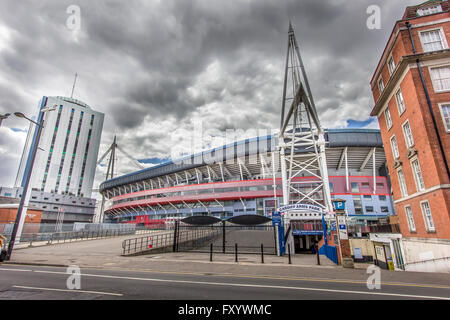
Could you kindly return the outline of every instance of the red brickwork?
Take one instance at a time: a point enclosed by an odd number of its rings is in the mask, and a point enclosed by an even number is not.
[[[448,49],[433,56],[424,57],[419,31],[441,28],[446,38],[446,43],[450,45],[450,22],[445,20],[450,18],[449,9],[449,1],[444,1],[442,7],[444,12],[437,14],[398,21],[395,25],[382,57],[371,81],[371,86],[375,104],[372,114],[378,116],[378,118],[392,183],[396,211],[399,216],[400,225],[402,233],[405,237],[436,238],[450,239],[450,182],[446,167],[446,163],[450,156],[450,134],[446,130],[439,107],[439,103],[450,103],[450,91],[437,93],[434,89],[428,65],[439,59],[443,61],[443,65],[450,65],[450,50]],[[416,156],[419,162],[425,187],[425,192],[419,192],[415,182],[411,160],[408,156],[408,150],[402,126],[408,120],[411,129],[414,141],[413,149],[417,151]],[[430,99],[438,131],[436,132],[428,105],[415,58],[405,62],[413,53],[409,32],[405,27],[407,20],[412,26],[412,35]],[[401,192],[391,144],[391,138],[395,134],[399,152],[399,159],[405,178],[408,197],[403,197]],[[434,231],[427,230],[421,206],[421,201],[428,201],[431,211],[435,227]],[[401,89],[406,108],[405,112],[400,115],[395,95],[397,88]],[[410,206],[413,214],[416,232],[410,232],[406,217],[405,206]],[[387,127],[384,110],[386,105],[389,109],[392,122],[392,128]],[[393,56],[396,68],[391,76],[388,67],[388,60]],[[386,92],[380,93],[377,82],[382,77]],[[405,12],[405,17],[411,17],[412,10],[410,6]],[[445,158],[439,146],[439,137],[444,150]]]

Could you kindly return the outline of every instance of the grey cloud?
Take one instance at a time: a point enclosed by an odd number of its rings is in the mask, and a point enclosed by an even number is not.
[[[358,0],[276,0],[230,1],[216,0],[112,1],[76,1],[82,10],[82,29],[76,36],[65,27],[67,17],[66,8],[74,2],[70,0],[17,1],[5,0],[0,2],[0,25],[11,31],[6,50],[0,50],[0,112],[12,112],[19,104],[22,112],[35,114],[38,101],[42,95],[70,95],[74,72],[80,74],[74,96],[106,115],[100,153],[104,152],[112,141],[113,134],[118,134],[128,152],[139,158],[167,156],[171,130],[178,128],[190,129],[190,119],[194,116],[204,120],[207,127],[222,130],[233,128],[275,128],[279,125],[281,97],[288,24],[289,17],[294,26],[320,116],[325,127],[345,124],[346,119],[364,120],[368,118],[372,102],[369,81],[395,21],[401,17],[404,7],[418,1]],[[372,4],[379,4],[382,10],[382,30],[370,30],[366,28],[366,8]],[[215,63],[220,64],[220,72],[208,75],[208,67]],[[14,121],[7,125],[24,128],[24,123]],[[15,155],[20,154],[22,150],[8,150]],[[198,91],[196,96],[188,89],[194,87]]]

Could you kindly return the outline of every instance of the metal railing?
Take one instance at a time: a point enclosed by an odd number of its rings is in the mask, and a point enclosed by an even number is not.
[[[153,235],[151,236],[127,239],[122,242],[123,254],[124,255],[137,253],[149,250],[155,248],[161,248],[168,247],[173,245],[173,232],[168,232],[166,233]]]
[[[175,233],[173,231],[161,234],[158,234],[150,236],[127,239],[122,242],[123,255],[134,254],[160,248],[168,248],[176,246],[175,250],[176,252],[179,246],[188,243],[192,246],[198,246],[203,244],[207,241],[216,236],[221,234],[221,230],[214,228],[198,228],[190,230],[180,230]]]
[[[20,243],[29,243],[29,247],[30,246],[37,242],[43,242],[47,245],[62,243],[66,243],[87,240],[100,239],[116,237],[127,235],[140,234],[154,233],[156,230],[148,229],[116,229],[114,230],[87,230],[63,232],[40,233],[22,234],[20,239]],[[11,235],[5,235],[6,239],[4,247],[6,247],[10,240]]]

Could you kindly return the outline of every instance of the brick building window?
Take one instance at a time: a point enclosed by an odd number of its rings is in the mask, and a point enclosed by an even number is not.
[[[420,32],[420,37],[422,44],[424,53],[425,52],[429,52],[434,51],[441,50],[445,48],[445,46],[441,33],[440,29],[435,29],[437,30],[433,30]]]
[[[422,201],[421,204],[422,211],[424,218],[427,230],[428,231],[435,231],[434,221],[433,220],[431,210],[428,201]]]
[[[450,90],[450,66],[445,66],[443,67],[431,68],[430,71],[433,84],[433,85],[435,92],[440,92]]]
[[[391,146],[394,158],[394,159],[398,159],[399,157],[399,152],[397,143],[396,138],[397,137],[393,136],[391,138]]]
[[[380,91],[380,95],[383,91],[384,89],[384,85],[383,80],[380,76],[380,79],[378,81],[378,86]]]
[[[388,130],[392,127],[392,119],[391,117],[389,108],[387,108],[384,112],[387,126]]]
[[[408,195],[405,179],[404,174],[402,169],[399,169],[397,172],[397,174],[399,182],[400,189],[403,197],[409,196]]]
[[[440,107],[441,114],[444,124],[444,126],[447,132],[450,132],[450,104],[441,104]]]
[[[417,158],[413,160],[412,159],[411,163],[417,188],[418,191],[422,191],[425,190],[425,187],[423,178],[419,162]]]
[[[406,206],[405,208],[405,212],[408,225],[410,232],[415,232],[416,230],[414,219],[411,207],[410,206]]]
[[[395,63],[393,58],[392,55],[388,62],[388,68],[391,75],[392,75],[393,71],[394,73],[395,67]]]
[[[412,134],[412,132],[410,126],[409,121],[407,121],[403,124],[402,129],[403,127],[403,132],[404,134],[407,147],[408,148],[412,148],[410,147],[414,146],[414,140]]]
[[[405,103],[402,94],[401,89],[399,89],[396,93],[396,98],[399,114],[399,115],[403,114],[403,113],[406,109]]]

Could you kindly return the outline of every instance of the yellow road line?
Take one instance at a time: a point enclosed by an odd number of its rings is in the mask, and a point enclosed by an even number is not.
[[[16,285],[12,286],[15,288],[26,289],[36,290],[51,291],[65,292],[76,293],[87,293],[104,295],[121,296],[123,296],[123,294],[112,293],[102,292],[93,291],[75,290],[64,289],[48,288],[33,287],[23,286],[14,286]]]

